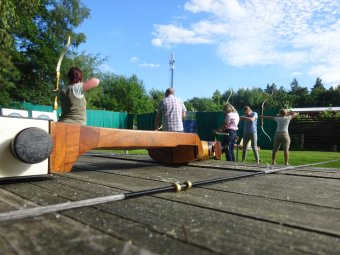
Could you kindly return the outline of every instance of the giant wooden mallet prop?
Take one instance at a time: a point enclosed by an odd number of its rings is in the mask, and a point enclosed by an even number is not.
[[[198,160],[207,159],[213,157],[217,159],[221,159],[221,148],[219,142],[211,142],[201,141],[197,134],[189,133],[132,130],[91,127],[50,121],[31,119],[0,117],[0,135],[7,135],[6,139],[0,140],[0,153],[4,150],[8,162],[0,162],[0,177],[9,177],[44,174],[51,173],[63,173],[70,172],[73,166],[80,156],[93,149],[147,149],[151,158],[161,163],[182,164]],[[29,166],[43,164],[48,164],[39,166],[37,170],[31,171]],[[1,124],[7,124],[8,128],[1,127]]]

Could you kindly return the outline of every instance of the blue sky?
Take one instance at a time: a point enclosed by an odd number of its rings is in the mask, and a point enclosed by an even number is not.
[[[81,0],[91,11],[91,16],[76,31],[86,33],[87,41],[77,49],[95,55],[108,56],[109,60],[101,66],[100,70],[128,76],[135,74],[142,80],[147,91],[153,89],[165,90],[170,85],[169,57],[173,51],[175,57],[174,84],[176,95],[185,100],[195,97],[211,97],[215,90],[222,92],[232,89],[259,87],[264,88],[271,83],[288,88],[292,80],[296,78],[301,86],[312,87],[317,77],[321,77],[326,87],[340,85],[340,1],[333,0],[186,0]]]

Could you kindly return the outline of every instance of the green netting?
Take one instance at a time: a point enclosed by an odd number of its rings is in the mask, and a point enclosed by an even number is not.
[[[100,110],[86,110],[87,120],[87,126],[105,127],[110,128],[133,129],[133,119],[134,115],[126,113]],[[29,112],[29,116],[32,117],[32,111],[53,112],[53,107],[51,106],[40,105],[36,105],[29,103],[25,102],[21,104],[21,107]],[[59,116],[61,112],[60,106],[57,111],[57,116]]]
[[[87,126],[105,127],[110,128],[131,129],[133,126],[133,115],[125,113],[99,110],[88,110],[86,111],[87,119]]]
[[[53,112],[53,108],[52,106],[40,105],[35,105],[27,102],[23,102],[22,104],[21,102],[21,107],[29,112],[29,117],[32,117],[32,111],[38,111],[49,112]],[[59,116],[60,113],[61,111],[59,108],[57,112]]]
[[[216,137],[217,140],[221,140],[223,136],[216,136],[212,131],[216,129],[222,125],[223,125],[224,120],[224,116],[223,112],[197,112],[196,114],[197,126],[197,132],[200,137],[201,140],[209,141],[213,141]]]
[[[155,128],[155,120],[157,113],[158,112],[152,112],[154,113],[139,114],[137,117],[137,124],[138,130],[154,130]]]

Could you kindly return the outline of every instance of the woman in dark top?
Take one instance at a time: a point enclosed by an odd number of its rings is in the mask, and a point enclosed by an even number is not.
[[[81,70],[76,67],[72,67],[68,73],[69,85],[65,86],[60,93],[60,97],[62,112],[59,121],[62,122],[74,124],[86,125],[86,105],[85,92],[98,86],[100,82],[98,78],[91,78],[83,83],[83,74]]]

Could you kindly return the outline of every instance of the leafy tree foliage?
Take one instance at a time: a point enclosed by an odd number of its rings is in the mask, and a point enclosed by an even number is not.
[[[219,105],[216,104],[212,99],[208,98],[201,98],[195,97],[185,102],[185,105],[188,111],[192,111],[207,112],[219,111]]]
[[[222,95],[220,91],[218,90],[216,90],[213,94],[212,99],[215,104],[220,105],[221,105]]]
[[[138,79],[137,76],[133,75],[130,77],[125,77],[121,75],[116,75],[112,73],[101,74],[101,86],[99,87],[101,94],[98,101],[93,102],[94,106],[100,109],[104,109],[114,111],[133,113],[138,114],[150,112],[154,112],[154,107],[153,102],[150,97],[147,93],[144,86],[143,82]]]
[[[160,103],[164,98],[164,92],[160,90],[155,89],[151,89],[149,93],[152,101],[154,110],[157,110]]]
[[[83,20],[89,16],[89,10],[78,1],[74,0],[66,0],[62,1],[54,0],[27,1],[23,0],[8,0],[0,2],[1,25],[3,25],[0,36],[2,45],[0,49],[1,53],[0,66],[0,81],[5,91],[4,96],[0,97],[0,105],[9,105],[8,98],[17,101],[28,101],[39,104],[52,104],[52,98],[51,94],[55,77],[55,67],[61,51],[64,46],[66,38],[71,35],[76,46],[85,41],[85,35],[80,33],[75,33],[74,30]]]
[[[72,45],[61,66],[61,84],[67,83],[66,74],[70,67],[77,66],[83,70],[85,79],[95,75],[101,79],[101,84],[97,89],[89,91],[87,95],[88,108],[127,112],[137,114],[141,113],[154,112],[158,107],[159,102],[164,98],[164,91],[153,89],[147,92],[143,83],[136,75],[129,77],[112,73],[102,73],[97,68],[108,59],[97,55],[93,56],[85,53],[78,53],[75,49],[87,39],[83,33],[76,33],[75,29],[90,15],[89,9],[84,6],[80,0],[36,0],[32,1],[22,0],[0,0],[0,107],[8,107],[15,102],[27,101],[37,104],[52,105],[52,91],[55,85],[55,70],[57,61],[69,35],[72,37]],[[275,84],[267,84],[265,89],[253,88],[248,83],[247,88],[241,88],[234,92],[229,101],[239,110],[248,105],[255,109],[261,108],[262,102],[268,98],[266,108],[282,108],[320,106],[340,106],[340,87],[326,89],[321,79],[317,78],[311,89],[300,85],[297,79],[293,79],[288,90]],[[186,101],[185,105],[189,111],[221,111],[230,94],[231,89],[224,91],[215,90],[211,97],[195,97]]]
[[[0,88],[1,92],[0,99],[0,104],[7,106],[12,102],[11,94],[15,89],[15,84],[20,76],[20,74],[13,62],[13,56],[15,56],[16,50],[15,39],[19,39],[13,31],[19,31],[27,19],[32,19],[41,1],[10,0],[5,1],[0,1]]]
[[[331,88],[327,90],[322,83],[321,79],[317,77],[315,84],[310,92],[307,87],[301,87],[297,79],[293,79],[290,85],[290,90],[286,90],[283,86],[277,88],[276,84],[267,84],[266,89],[256,88],[241,88],[233,93],[229,101],[232,104],[238,109],[242,109],[244,106],[248,105],[252,108],[257,110],[261,109],[263,101],[268,98],[266,102],[266,108],[278,109],[283,108],[311,107],[316,106],[322,107],[327,106],[340,106],[340,85],[336,88]],[[230,94],[230,90],[226,90],[223,94],[217,90],[213,94],[211,99],[207,98],[194,98],[186,101],[185,104],[188,110],[203,111],[221,111]]]

